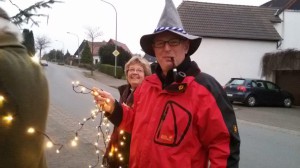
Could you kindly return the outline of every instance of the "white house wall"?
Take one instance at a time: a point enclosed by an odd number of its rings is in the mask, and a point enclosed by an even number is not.
[[[290,10],[285,10],[285,11],[281,13],[279,17],[281,18],[282,22],[278,24],[274,25],[276,29],[280,35],[283,39],[282,44],[279,49],[287,49],[289,48],[300,49],[300,36],[299,32],[300,28],[300,11]]]
[[[227,39],[220,39],[204,38],[199,48],[191,57],[192,60],[196,61],[200,68],[202,72],[208,73],[214,77],[219,81],[221,85],[225,85],[229,80],[230,78],[234,77],[257,78],[261,79],[261,70],[260,63],[261,59],[266,52],[272,52],[276,51],[276,42],[264,41],[239,40]]]
[[[95,64],[100,62],[100,58],[97,54],[96,56],[93,56],[93,63]]]

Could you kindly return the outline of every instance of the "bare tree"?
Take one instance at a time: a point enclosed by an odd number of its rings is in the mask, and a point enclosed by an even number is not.
[[[94,51],[94,40],[99,37],[102,36],[103,32],[102,34],[102,30],[101,32],[99,27],[90,28],[92,27],[87,27],[86,30],[87,30],[86,33],[87,37],[91,42],[91,47],[90,47],[91,49],[92,57],[95,55],[93,55]],[[94,67],[93,62],[94,62],[92,58],[91,66],[91,74],[93,77],[93,73]]]
[[[88,27],[86,28],[86,32],[87,38],[92,42],[91,51],[93,55],[94,47],[94,43],[95,39],[103,35],[102,30],[101,32],[99,27],[90,28],[92,27]]]
[[[37,50],[39,50],[39,56],[41,60],[41,51],[44,49],[48,48],[51,42],[49,38],[47,36],[43,35],[44,36],[38,36],[35,41],[35,45]]]

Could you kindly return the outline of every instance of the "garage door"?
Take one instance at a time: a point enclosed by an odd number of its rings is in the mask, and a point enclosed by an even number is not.
[[[276,71],[276,84],[277,84],[282,88],[290,92],[294,95],[295,99],[295,100],[294,104],[298,106],[300,105],[300,70],[285,70],[283,71]]]

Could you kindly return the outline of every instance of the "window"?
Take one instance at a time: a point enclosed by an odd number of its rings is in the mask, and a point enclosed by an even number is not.
[[[256,83],[257,87],[262,88],[264,88],[264,85],[262,81],[256,81]]]
[[[279,89],[275,84],[268,82],[266,82],[267,88],[271,90],[278,90]]]
[[[252,87],[258,87],[256,83],[252,81],[251,83]]]
[[[245,81],[244,79],[233,79],[230,83],[230,85],[243,85]]]

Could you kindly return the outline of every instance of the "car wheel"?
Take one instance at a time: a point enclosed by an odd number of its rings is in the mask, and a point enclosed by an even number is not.
[[[283,103],[284,107],[291,107],[292,106],[292,102],[291,98],[288,97],[284,99]]]
[[[254,107],[255,106],[257,102],[256,103],[256,98],[253,96],[251,95],[247,97],[246,102],[245,102],[247,106]]]

